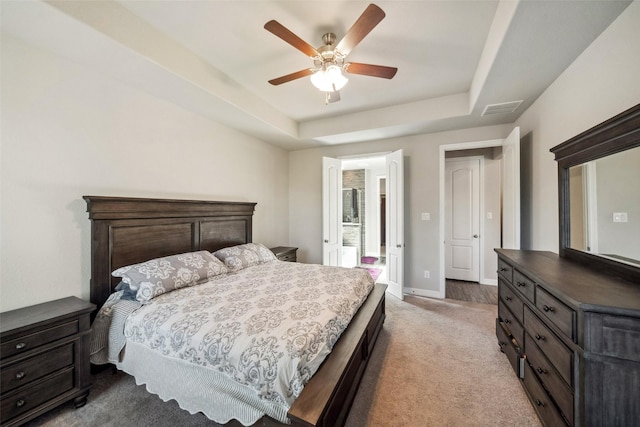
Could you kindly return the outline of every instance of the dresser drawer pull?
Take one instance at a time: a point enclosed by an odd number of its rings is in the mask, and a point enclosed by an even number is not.
[[[512,298],[508,296],[505,297],[506,301],[512,301]]]
[[[16,407],[20,408],[21,407],[25,405],[26,403],[26,401],[22,399],[19,399],[16,403]]]
[[[500,349],[501,352],[504,353],[504,349],[502,348],[507,344],[504,342],[498,342]]]
[[[526,287],[526,283],[524,282],[517,282],[517,286],[520,287]]]
[[[540,401],[542,400],[537,399],[536,402],[537,406],[543,407],[545,406],[544,402]]]
[[[508,319],[505,319],[504,322],[505,324],[509,324],[513,323]]]
[[[27,345],[27,344],[23,342],[19,342],[21,343],[16,344],[15,348],[18,350],[24,349]]]
[[[545,337],[538,334],[535,335],[536,340],[541,341],[541,340],[544,341],[545,339]]]
[[[540,374],[546,374],[547,372],[548,371],[540,367],[539,367],[535,370]]]
[[[25,376],[26,375],[24,371],[20,371],[15,374],[15,378],[19,380],[23,379]]]
[[[544,305],[543,308],[544,311],[547,312],[553,312],[555,311],[554,308],[546,305]]]
[[[508,270],[508,269],[503,267],[499,269],[499,271],[504,272]]]

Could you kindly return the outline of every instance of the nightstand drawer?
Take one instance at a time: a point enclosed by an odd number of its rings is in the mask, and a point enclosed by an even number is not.
[[[22,361],[2,368],[1,389],[2,394],[21,386],[29,383],[65,367],[73,364],[74,342],[68,344]]]
[[[278,260],[288,262],[297,262],[297,247],[292,247],[278,246],[280,247],[269,248],[274,254]]]
[[[26,412],[53,398],[54,398],[74,388],[74,368],[70,367],[53,376],[24,389],[10,394],[2,398],[1,409],[1,422],[3,423],[8,420]]]
[[[39,330],[38,332],[5,342],[1,343],[0,352],[2,359],[17,354],[25,352],[34,348],[57,340],[69,336],[79,333],[78,319],[73,319],[75,320],[43,330]]]

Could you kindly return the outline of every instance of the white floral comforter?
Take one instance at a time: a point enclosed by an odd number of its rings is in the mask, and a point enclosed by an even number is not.
[[[318,368],[373,287],[373,280],[366,270],[273,261],[214,278],[205,284],[178,290],[161,295],[130,314],[124,323],[124,332],[129,346],[138,348],[142,346],[166,357],[211,370],[253,390],[260,399],[285,408],[289,407]]]

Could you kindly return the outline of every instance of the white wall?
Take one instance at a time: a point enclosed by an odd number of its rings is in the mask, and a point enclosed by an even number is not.
[[[298,257],[303,262],[322,263],[322,179],[322,156],[334,157],[385,152],[403,149],[405,157],[405,286],[420,294],[424,291],[439,291],[439,251],[441,247],[439,240],[439,145],[505,138],[513,128],[510,124],[399,138],[373,142],[322,147],[291,152],[289,161],[290,177],[289,185],[290,229],[291,243],[299,248]],[[421,221],[421,212],[430,212],[431,221]],[[424,279],[423,270],[430,270],[430,279]]]
[[[549,149],[578,134],[635,105],[640,102],[640,1],[634,1],[567,69],[515,123],[521,127],[521,136],[531,132],[532,142],[532,177],[531,248],[558,251],[558,217],[557,166]]]
[[[272,246],[288,244],[288,152],[215,123],[100,74],[97,70],[86,69],[51,53],[40,50],[3,34],[1,47],[2,73],[1,211],[0,312],[71,295],[89,299],[90,257],[90,224],[82,195],[102,195],[258,202],[254,219],[254,240]]]

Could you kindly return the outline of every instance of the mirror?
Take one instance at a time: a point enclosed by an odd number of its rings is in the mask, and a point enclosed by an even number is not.
[[[591,253],[640,267],[640,147],[632,149],[578,165],[569,168],[570,228],[570,248]]]
[[[586,264],[605,273],[640,282],[640,103],[614,117],[578,135],[551,149],[558,164],[559,208],[559,248],[560,256]]]
[[[359,195],[360,191],[356,189],[352,188],[342,188],[343,223],[360,223],[359,206]]]

